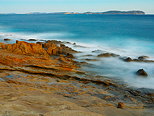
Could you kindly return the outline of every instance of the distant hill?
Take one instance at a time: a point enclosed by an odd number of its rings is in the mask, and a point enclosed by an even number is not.
[[[128,15],[126,14],[139,15],[143,15],[146,13],[144,12],[139,10],[125,11],[119,11],[113,10],[113,11],[99,12],[82,12],[84,13],[78,12],[35,12],[25,13],[28,14],[37,14],[35,15],[42,14],[113,14],[126,15],[124,14]],[[17,14],[15,13],[3,13],[6,14]],[[3,14],[2,12],[1,14]]]
[[[132,10],[134,11],[113,11],[99,12],[86,12],[82,13],[74,12],[67,12],[63,14],[127,14],[140,15],[144,15],[145,13],[145,12],[137,10]]]
[[[101,12],[104,14],[145,14],[145,12],[137,10],[135,11],[111,11]]]

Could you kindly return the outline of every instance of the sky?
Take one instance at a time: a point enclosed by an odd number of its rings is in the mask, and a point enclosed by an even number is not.
[[[93,12],[97,11],[99,12],[111,10],[140,10],[144,11],[148,14],[154,14],[154,0],[0,0],[0,13],[20,13],[39,12],[89,12],[87,11]]]

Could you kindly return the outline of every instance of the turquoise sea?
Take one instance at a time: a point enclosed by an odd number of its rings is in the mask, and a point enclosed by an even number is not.
[[[72,45],[68,45],[76,49],[82,51],[83,53],[75,55],[81,60],[88,58],[96,59],[99,61],[88,61],[91,65],[87,67],[84,67],[84,70],[91,71],[99,75],[104,75],[124,82],[130,86],[141,88],[154,88],[154,63],[137,63],[133,62],[129,63],[123,61],[118,58],[99,58],[95,57],[100,53],[93,53],[92,50],[102,50],[102,52],[109,52],[118,54],[122,57],[128,57],[136,58],[143,55],[149,56],[149,59],[154,59],[154,15],[112,15],[90,14],[77,14],[73,15],[53,14],[11,14],[7,15],[0,15],[0,38],[2,42],[4,38],[9,38],[14,40],[21,39],[56,40],[69,41],[74,43],[75,42],[80,45],[85,47],[77,47]],[[145,71],[150,75],[146,78],[135,76],[136,71],[141,68],[145,69]],[[91,54],[94,56],[83,56],[87,54]]]

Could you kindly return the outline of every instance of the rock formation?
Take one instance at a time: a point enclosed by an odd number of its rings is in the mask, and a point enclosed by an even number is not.
[[[136,73],[137,75],[142,76],[148,76],[148,74],[143,70],[145,69],[139,69]]]

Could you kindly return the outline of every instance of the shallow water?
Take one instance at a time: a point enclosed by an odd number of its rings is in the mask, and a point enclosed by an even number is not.
[[[81,54],[76,54],[78,58],[82,60],[86,58],[81,56],[91,54],[94,56],[87,56],[87,58],[91,58],[98,59],[98,61],[87,61],[93,65],[90,67],[84,67],[84,70],[96,72],[99,75],[104,75],[112,77],[116,79],[120,79],[127,83],[131,86],[142,88],[142,87],[149,88],[154,88],[154,63],[138,63],[130,62],[132,63],[124,62],[117,58],[99,58],[95,57],[100,53],[92,53],[92,51],[98,49],[103,51],[101,52],[110,52],[118,54],[122,56],[129,56],[133,58],[144,55],[149,56],[149,59],[154,59],[154,15],[85,15],[39,15],[0,15],[0,38],[2,42],[4,38],[9,38],[14,40],[27,39],[40,39],[38,40],[46,39],[50,40],[53,39],[67,41],[76,42],[77,44],[85,46],[85,48],[81,47],[76,47],[72,45],[68,45],[75,49],[84,52]],[[135,72],[142,67],[150,75],[146,78],[139,77],[135,75]]]

